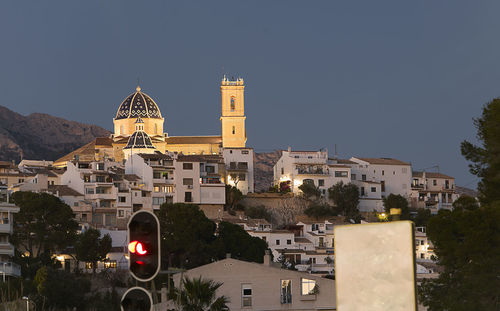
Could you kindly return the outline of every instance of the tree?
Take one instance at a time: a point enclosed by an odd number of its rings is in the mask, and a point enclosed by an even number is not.
[[[95,274],[97,266],[97,261],[103,261],[107,258],[107,254],[111,251],[112,245],[112,240],[109,234],[104,235],[101,239],[100,235],[101,235],[99,230],[90,228],[84,232],[77,236],[77,240],[75,244],[75,256],[78,261],[90,262],[92,263],[93,273]]]
[[[452,206],[454,210],[469,210],[478,209],[479,205],[476,199],[473,197],[465,195],[461,195],[458,199],[454,201]]]
[[[213,280],[203,279],[201,277],[190,279],[186,277],[182,280],[182,284],[180,288],[175,288],[171,297],[175,302],[180,311],[220,311],[229,310],[228,306],[229,300],[227,297],[223,296],[217,297],[217,291],[222,285],[222,283],[214,282]]]
[[[175,203],[176,204],[166,203],[161,206],[157,214],[160,222],[162,258],[167,260],[162,264],[168,264],[168,267],[193,268],[211,262],[215,256],[214,251],[211,246],[215,239],[215,233],[216,227],[215,223],[208,219],[198,206],[193,204]]]
[[[398,218],[402,220],[406,220],[410,219],[410,216],[408,203],[407,199],[400,195],[389,194],[389,196],[385,198],[383,198],[384,207],[385,211],[389,216],[390,214],[390,210],[393,209],[401,209],[401,213]],[[393,218],[392,216],[391,219]]]
[[[229,210],[234,210],[238,204],[243,198],[243,194],[242,193],[237,187],[229,185],[225,185],[226,201],[226,205]]]
[[[359,223],[361,217],[358,209],[359,199],[359,190],[357,186],[351,183],[343,184],[343,182],[339,182],[333,186],[328,189],[329,197],[336,205],[339,212],[348,219],[352,219]]]
[[[302,193],[305,198],[311,200],[309,199],[315,200],[319,199],[321,195],[320,189],[313,184],[315,183],[309,182],[305,182],[305,181],[298,187],[302,192]]]
[[[417,227],[422,227],[420,226],[426,227],[428,222],[430,219],[432,215],[430,209],[422,208],[418,208],[417,210],[416,208],[416,213],[412,218],[412,219]]]
[[[13,194],[12,198],[15,204],[20,207],[20,211],[14,215],[14,231],[11,239],[17,250],[21,249],[27,251],[27,257],[24,253],[21,259],[21,253],[17,253],[18,261],[25,265],[22,270],[31,278],[39,267],[50,263],[52,254],[59,250],[63,250],[75,241],[78,224],[73,218],[73,213],[72,209],[58,198],[52,195],[45,193],[23,192],[20,191]]]
[[[262,263],[264,257],[265,251],[268,247],[266,242],[260,238],[250,236],[241,226],[223,221],[218,224],[218,233],[216,245],[217,245],[219,259],[225,258],[227,253],[231,253],[232,257],[237,259],[254,262]]]
[[[427,227],[427,235],[434,244],[438,262],[444,269],[437,279],[424,281],[420,287],[419,296],[423,304],[427,306],[429,311],[438,310],[500,310],[500,302],[500,206],[497,202],[496,206],[476,208],[471,204],[468,208],[460,208],[452,211],[440,210],[437,216],[431,218]]]
[[[90,282],[86,279],[82,277],[78,277],[73,274],[60,270],[43,267],[37,272],[35,280],[36,286],[39,294],[42,298],[42,305],[46,305],[49,310],[65,310],[74,308],[81,309],[86,306],[85,298],[85,294],[90,291]]]
[[[311,217],[317,219],[330,216],[335,216],[336,214],[335,210],[330,206],[326,204],[322,204],[314,203],[304,210],[304,213],[309,217]]]
[[[496,98],[483,107],[482,116],[474,120],[474,124],[477,130],[477,139],[482,143],[479,147],[467,141],[463,141],[461,145],[461,150],[462,154],[468,161],[472,162],[469,166],[471,173],[481,178],[481,180],[478,185],[479,195],[479,199],[482,204],[487,204],[500,200],[500,172],[500,127],[497,125],[500,124],[500,98]]]
[[[245,210],[245,215],[251,218],[256,219],[264,219],[271,223],[273,219],[272,220],[272,216],[266,208],[265,206],[261,205],[260,206],[250,207],[246,207]]]

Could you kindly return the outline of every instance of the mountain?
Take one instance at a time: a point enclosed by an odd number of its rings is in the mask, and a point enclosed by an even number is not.
[[[110,132],[104,128],[94,125],[90,125],[64,119],[41,113],[35,113],[25,116],[10,110],[6,107],[0,106],[0,160],[15,160],[17,163],[21,158],[39,160],[37,159],[54,160],[93,140],[95,137],[105,137],[109,136]]]
[[[272,152],[258,153],[254,153],[254,172],[255,192],[260,192],[268,190],[271,185],[273,181],[273,167],[280,158],[282,153],[281,150],[276,150]]]

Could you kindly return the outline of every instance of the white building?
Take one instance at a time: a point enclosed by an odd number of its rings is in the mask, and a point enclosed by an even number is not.
[[[435,256],[434,252],[434,248],[432,242],[427,238],[426,231],[426,227],[415,227],[415,234],[416,260],[420,262],[431,262],[433,257]]]
[[[0,189],[0,274],[4,281],[8,277],[19,277],[21,273],[19,265],[13,263],[11,259],[14,255],[14,246],[10,242],[10,236],[13,232],[13,220],[14,214],[19,212],[19,208],[13,204],[8,203],[8,195],[6,186],[1,186]]]
[[[453,202],[459,197],[455,190],[455,181],[453,177],[437,172],[428,172],[414,171],[411,186],[410,203],[412,208],[429,208],[433,213],[437,213],[438,210],[443,208],[451,210]]]
[[[226,175],[227,183],[238,188],[244,195],[254,192],[254,153],[252,148],[223,148],[223,155],[226,166]]]
[[[271,263],[270,256],[266,255],[264,259],[264,264],[253,263],[229,258],[186,271],[182,275],[191,279],[200,277],[223,283],[217,291],[217,297],[224,295],[230,299],[228,306],[230,310],[336,310],[335,281],[306,273],[281,269]],[[181,274],[174,275],[174,285],[179,286]],[[168,301],[168,307],[162,304],[161,309],[173,308],[173,301]]]
[[[322,196],[327,197],[327,190],[338,182],[342,182],[346,184],[351,181],[351,169],[349,166],[337,163],[330,163],[328,160],[328,150],[310,151],[292,151],[290,147],[288,150],[284,150],[280,159],[278,160],[273,169],[274,173],[274,184],[279,186],[282,183],[288,183],[292,192],[296,194],[302,193],[299,188],[304,182],[313,184],[320,189]]]

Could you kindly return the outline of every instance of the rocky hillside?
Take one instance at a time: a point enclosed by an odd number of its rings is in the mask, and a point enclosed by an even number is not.
[[[273,167],[281,156],[281,150],[276,150],[272,152],[260,153],[254,153],[254,172],[255,188],[255,192],[260,192],[268,190],[271,185],[273,181]]]
[[[25,116],[12,111],[0,105],[0,160],[15,160],[17,163],[22,157],[25,159],[37,159],[54,160],[93,140],[96,137],[106,137],[111,133],[107,130],[95,125],[90,125],[67,120],[41,113],[35,113]]]

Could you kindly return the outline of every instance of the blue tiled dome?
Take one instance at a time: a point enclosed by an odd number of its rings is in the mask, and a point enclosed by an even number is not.
[[[148,134],[143,131],[135,131],[129,138],[128,142],[124,149],[128,149],[135,148],[133,149],[142,148],[151,149],[155,149],[155,148],[152,143],[151,139]]]
[[[138,117],[147,118],[156,118],[161,119],[162,117],[159,109],[157,105],[151,97],[146,94],[142,92],[140,87],[137,87],[136,92],[130,95],[123,101],[118,109],[115,119],[138,118]]]

